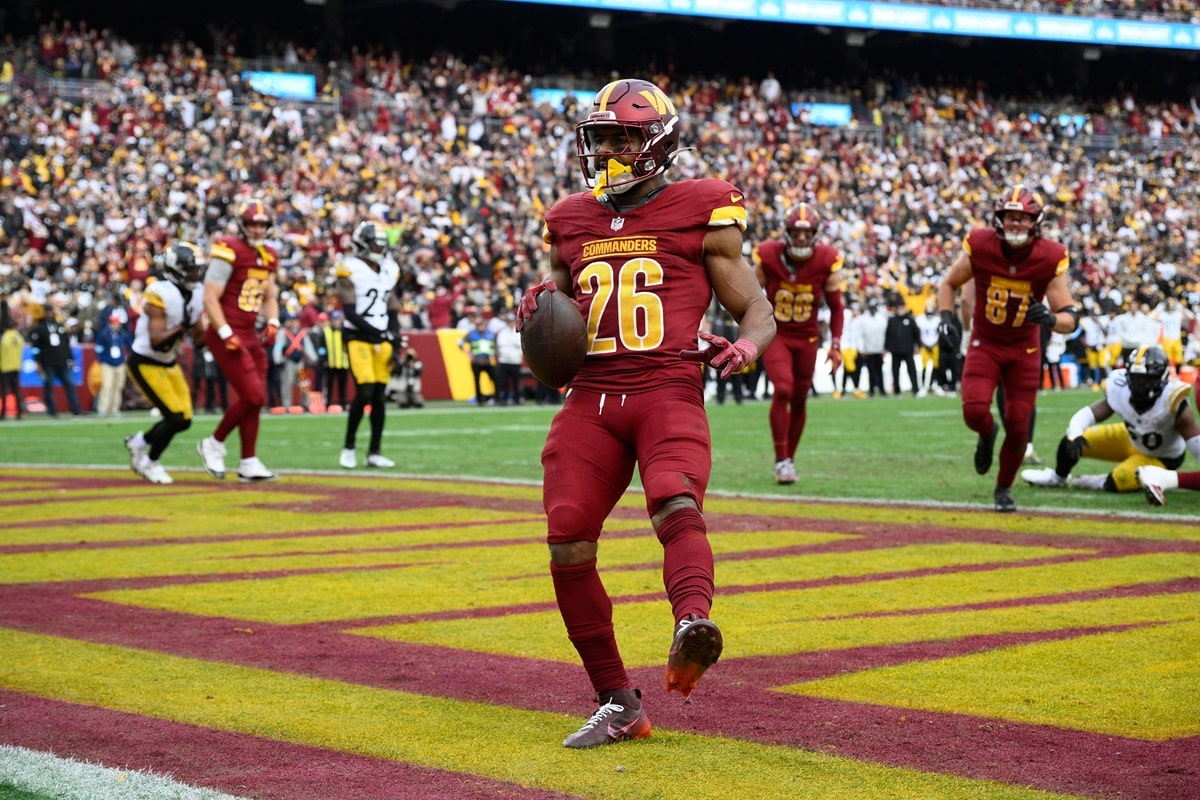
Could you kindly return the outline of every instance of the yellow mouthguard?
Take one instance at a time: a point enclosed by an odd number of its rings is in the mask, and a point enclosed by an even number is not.
[[[600,199],[607,193],[607,187],[615,181],[621,179],[625,176],[632,174],[632,168],[611,157],[606,163],[606,170],[597,175],[596,184],[593,190],[593,194],[595,198]]]

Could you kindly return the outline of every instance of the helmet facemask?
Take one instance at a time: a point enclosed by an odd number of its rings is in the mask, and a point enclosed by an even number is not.
[[[354,231],[351,238],[351,243],[355,253],[359,257],[377,263],[382,261],[388,246],[387,236],[374,222],[363,222]]]
[[[816,210],[809,202],[799,203],[788,215],[785,224],[785,233],[788,242],[787,253],[793,260],[802,261],[811,257],[814,251],[822,221],[820,216]]]
[[[1044,208],[1040,197],[1024,186],[1018,186],[1003,197],[994,209],[993,225],[1010,248],[1021,248],[1027,246],[1040,235],[1040,225],[1044,216]],[[1010,230],[1010,225],[1006,225],[1006,219],[1010,219],[1009,212],[1017,212],[1029,220],[1029,226],[1022,226],[1025,230]]]
[[[259,200],[251,200],[244,204],[238,212],[238,228],[245,241],[253,247],[260,247],[264,245],[272,224],[271,214],[264,203]],[[250,231],[253,225],[255,232],[262,230],[261,235],[255,235]],[[259,228],[258,225],[265,225],[265,228]]]
[[[788,243],[787,252],[790,257],[798,261],[806,260],[813,255],[816,236],[816,230],[811,227],[795,227],[789,229],[787,235]]]
[[[577,154],[586,185],[598,199],[627,193],[635,186],[667,169],[679,145],[679,119],[669,98],[653,84],[639,80],[621,80],[609,84],[600,90],[593,101],[591,113],[575,129]]]
[[[1156,346],[1145,346],[1134,352],[1126,371],[1126,375],[1131,395],[1131,403],[1139,413],[1144,413],[1152,408],[1155,402],[1161,395],[1169,379],[1169,362],[1163,350]]]
[[[1001,233],[1006,244],[1014,248],[1024,247],[1032,241],[1036,227],[1029,215],[1022,212],[1015,214],[1005,211],[999,215]],[[1010,225],[1005,221],[1015,217],[1030,221],[1027,229],[1023,231],[1009,229]]]
[[[197,247],[189,243],[179,243],[169,248],[163,256],[163,273],[167,280],[183,290],[193,291],[199,286],[201,265],[202,258]]]

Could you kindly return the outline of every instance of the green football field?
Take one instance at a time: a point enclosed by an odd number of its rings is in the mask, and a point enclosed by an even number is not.
[[[775,485],[767,402],[708,404],[714,443],[712,492],[827,500],[960,505],[991,508],[995,469],[982,478],[974,472],[972,457],[976,438],[962,423],[958,398],[900,396],[885,399],[815,398],[809,402],[809,421],[796,459],[800,482],[788,487]],[[399,464],[392,474],[530,482],[540,481],[540,451],[555,407],[478,408],[466,403],[440,402],[418,410],[390,408],[383,450]],[[123,420],[32,418],[0,426],[0,464],[128,466],[123,437],[153,424],[144,412],[128,412]],[[345,431],[345,415],[264,416],[258,455],[278,473],[335,470]],[[1100,492],[1033,488],[1018,479],[1014,492],[1019,510],[1093,511],[1195,515],[1200,509],[1200,493],[1175,492],[1165,509],[1151,509],[1139,493],[1118,496]],[[1036,451],[1049,467],[1072,413],[1102,396],[1082,388],[1040,395],[1034,440]],[[200,470],[194,445],[216,426],[217,417],[201,413],[163,457],[169,472]],[[1084,459],[1075,472],[1102,474],[1112,465]],[[366,421],[358,435],[359,462],[365,457]],[[237,434],[230,438],[229,467],[235,466]],[[1189,457],[1190,469],[1200,469]]]

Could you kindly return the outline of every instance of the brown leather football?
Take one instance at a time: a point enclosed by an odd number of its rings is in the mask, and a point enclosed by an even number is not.
[[[530,318],[525,321],[521,333],[522,346],[526,362],[534,376],[548,387],[561,388],[572,379],[583,365],[587,348],[587,327],[584,317],[572,301],[560,291],[547,292],[537,295],[537,307]]]

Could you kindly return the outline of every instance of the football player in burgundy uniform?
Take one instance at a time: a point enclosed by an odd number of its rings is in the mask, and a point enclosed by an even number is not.
[[[1079,314],[1066,277],[1070,259],[1064,246],[1039,235],[1044,204],[1029,188],[1019,185],[1001,197],[994,209],[993,227],[971,229],[964,242],[964,248],[943,277],[938,289],[938,308],[943,321],[939,326],[939,346],[955,350],[962,346],[957,326],[951,325],[957,293],[974,277],[974,302],[969,343],[962,378],[963,420],[979,436],[973,461],[978,475],[990,470],[999,427],[991,414],[991,403],[998,387],[1003,386],[1004,403],[1001,412],[1005,432],[993,501],[997,512],[1015,511],[1011,488],[1024,455],[1041,374],[1040,334],[1042,326],[1065,334],[1076,330]]]
[[[564,741],[566,747],[584,748],[648,736],[651,728],[638,690],[632,686],[616,642],[610,600],[597,570],[597,544],[605,521],[639,469],[647,511],[664,552],[663,577],[675,624],[666,667],[666,688],[689,696],[703,672],[719,658],[723,642],[718,626],[708,619],[713,597],[713,557],[701,511],[711,468],[711,439],[703,399],[701,361],[728,375],[754,361],[775,335],[772,311],[742,253],[742,232],[747,225],[743,194],[725,180],[707,179],[670,182],[664,176],[678,149],[680,120],[671,99],[652,82],[625,79],[607,84],[594,96],[589,115],[575,127],[577,150],[588,191],[565,197],[546,212],[544,238],[550,248],[550,279],[526,291],[518,310],[519,326],[534,312],[541,291],[562,291],[575,299],[587,321],[588,353],[583,367],[569,385],[564,406],[553,420],[542,455],[551,575],[561,616],[597,695],[599,709],[583,727]],[[733,342],[698,330],[713,293],[739,324],[739,338]]]
[[[844,325],[842,296],[840,288],[842,256],[833,246],[817,242],[822,219],[810,203],[801,203],[788,214],[785,227],[786,240],[773,240],[761,243],[755,250],[755,269],[758,280],[773,307],[777,333],[775,339],[762,355],[763,366],[774,387],[769,417],[774,446],[776,482],[790,485],[797,480],[794,457],[806,423],[806,402],[811,389],[820,339],[818,313],[823,297],[830,310],[830,335],[829,362],[834,373],[841,364],[840,342]]]
[[[255,199],[241,205],[236,220],[241,235],[215,238],[211,245],[211,256],[204,282],[204,307],[209,323],[205,335],[206,344],[237,396],[236,401],[230,404],[213,434],[200,441],[198,449],[205,467],[212,477],[220,480],[225,478],[225,440],[236,427],[239,433],[241,452],[238,474],[239,482],[259,482],[275,480],[277,476],[266,468],[256,455],[261,408],[266,404],[267,346],[271,345],[279,328],[276,275],[279,259],[277,252],[264,242],[272,223],[271,213],[263,201]],[[257,324],[260,314],[267,320],[265,329],[259,334]]]

